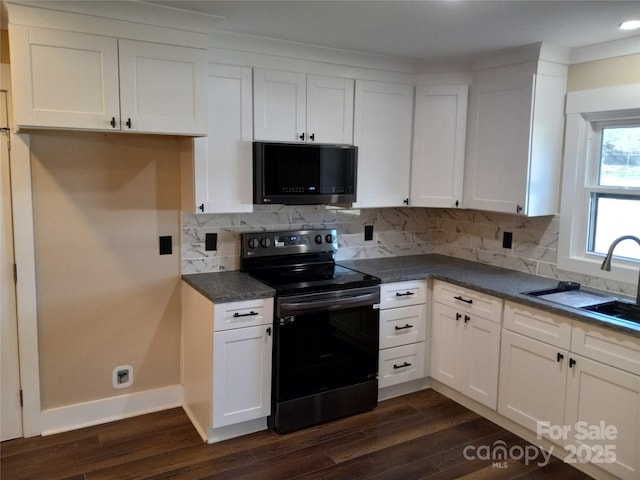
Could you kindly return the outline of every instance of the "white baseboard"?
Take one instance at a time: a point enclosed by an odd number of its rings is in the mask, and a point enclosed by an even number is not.
[[[43,436],[110,422],[139,415],[160,411],[181,406],[183,398],[183,389],[181,385],[168,387],[81,403],[42,411],[41,422]]]

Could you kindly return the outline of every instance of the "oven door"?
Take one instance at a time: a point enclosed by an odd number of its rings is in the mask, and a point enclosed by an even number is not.
[[[274,364],[273,395],[275,401],[283,402],[366,382],[377,380],[379,339],[379,287],[375,286],[309,294],[278,297],[276,303],[276,315],[274,339]]]

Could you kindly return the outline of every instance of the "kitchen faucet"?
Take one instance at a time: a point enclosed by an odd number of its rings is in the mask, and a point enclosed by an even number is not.
[[[601,269],[605,271],[611,271],[611,267],[612,255],[615,248],[619,243],[625,240],[635,240],[640,246],[640,238],[630,235],[625,235],[620,237],[613,241],[604,260],[602,264]],[[636,300],[636,304],[640,306],[640,278],[639,276],[637,295]]]

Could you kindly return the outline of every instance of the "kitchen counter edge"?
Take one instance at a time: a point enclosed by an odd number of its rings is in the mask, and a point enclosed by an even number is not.
[[[612,319],[595,313],[543,300],[522,293],[524,292],[552,288],[557,285],[559,280],[466,260],[437,254],[424,254],[398,257],[339,261],[340,265],[380,278],[383,284],[406,281],[428,279],[440,280],[548,312],[617,331],[640,338],[640,325],[628,321]],[[583,290],[629,301],[627,297],[582,286]]]
[[[181,279],[214,303],[229,303],[239,301],[274,297],[276,293],[274,289],[240,271],[227,271],[223,272],[215,272],[203,273],[183,274]]]

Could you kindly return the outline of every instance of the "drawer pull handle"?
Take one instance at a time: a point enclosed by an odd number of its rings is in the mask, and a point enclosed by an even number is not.
[[[414,292],[407,291],[406,293],[402,293],[396,292],[396,297],[399,297],[410,296],[414,295]]]
[[[473,303],[473,299],[466,299],[461,296],[455,296],[454,299],[465,302],[466,303],[471,304]]]
[[[413,325],[408,324],[404,324],[406,325],[401,327],[399,326],[395,326],[395,330],[402,330],[406,329],[413,328]]]
[[[245,317],[250,316],[256,316],[260,314],[251,310],[249,313],[241,314],[237,312],[233,314],[233,318]]]
[[[402,365],[398,365],[394,364],[393,367],[394,369],[398,369],[411,366],[413,364],[406,362],[405,361]]]

